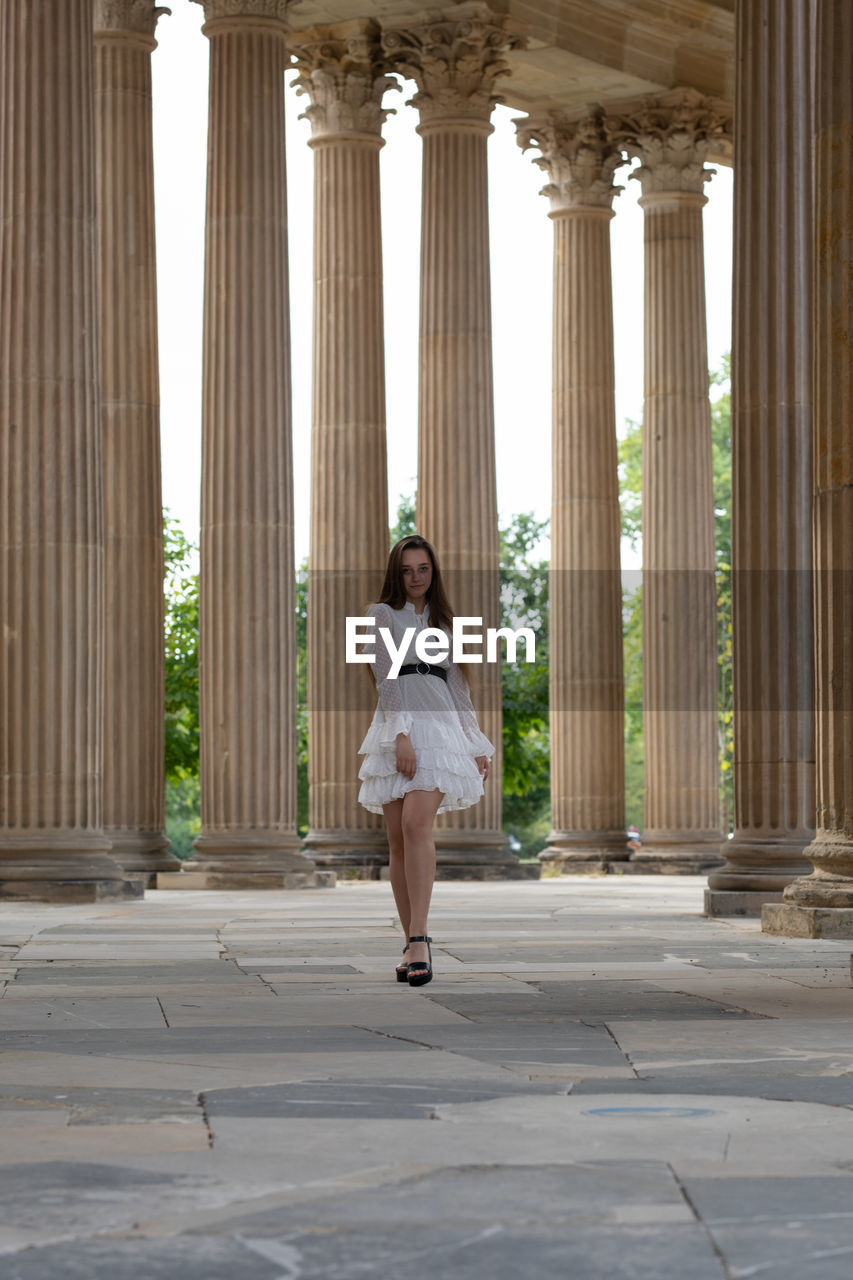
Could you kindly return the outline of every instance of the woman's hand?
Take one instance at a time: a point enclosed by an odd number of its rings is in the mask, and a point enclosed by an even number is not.
[[[417,766],[415,753],[409,735],[401,733],[396,736],[396,770],[410,779],[414,776]]]
[[[488,757],[480,756],[475,758],[484,782],[488,776],[490,771],[490,761]]]

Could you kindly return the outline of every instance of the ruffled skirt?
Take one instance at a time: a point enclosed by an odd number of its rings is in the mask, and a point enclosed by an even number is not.
[[[475,761],[474,748],[460,727],[437,717],[413,715],[409,733],[418,766],[410,779],[396,770],[396,743],[381,740],[387,729],[379,708],[358,751],[364,757],[358,775],[362,783],[358,796],[359,803],[371,812],[383,814],[382,806],[414,790],[432,791],[438,789],[444,794],[437,813],[468,808],[479,801],[484,793],[482,776]]]

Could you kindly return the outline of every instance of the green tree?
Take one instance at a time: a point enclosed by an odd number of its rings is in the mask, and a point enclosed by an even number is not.
[[[176,519],[164,511],[165,609],[165,767],[167,779],[174,782],[186,777],[197,776],[199,771],[199,695],[198,670],[199,580],[194,565],[197,549],[186,537]]]
[[[389,532],[389,548],[402,538],[417,532],[416,521],[416,495],[401,495],[398,504],[396,522]]]
[[[644,785],[642,636],[642,586],[638,581],[635,586],[626,582],[623,588],[623,656],[625,711],[625,799],[626,823],[642,828]],[[642,427],[638,421],[627,420],[625,436],[618,443],[618,464],[622,537],[635,550],[641,537],[642,507]]]
[[[733,808],[733,725],[732,638],[731,540],[732,484],[730,361],[728,354],[723,360],[721,368],[711,375],[711,385],[722,389],[712,402],[713,483],[714,487],[717,588],[718,667],[718,731],[721,777],[721,820],[724,833],[730,831]]]
[[[544,536],[550,522],[537,520],[532,512],[516,514],[499,532],[501,624],[514,630],[524,626],[532,629],[536,638],[536,662],[502,663],[503,746],[503,779],[502,820],[505,829],[519,839],[522,856],[535,854],[543,848],[550,826],[549,654],[548,623],[549,560],[534,558],[534,549]]]
[[[199,584],[195,565],[197,549],[185,536],[177,520],[164,511],[164,576],[165,720],[166,830],[174,853],[181,858],[191,857],[193,841],[200,831],[198,656]]]
[[[308,805],[309,788],[308,767],[307,668],[308,560],[305,556],[297,572],[295,588],[296,622],[296,702],[297,756],[297,831],[300,837],[307,835],[309,810]]]
[[[718,660],[718,729],[721,775],[721,806],[723,829],[728,830],[731,812],[732,762],[731,559],[731,413],[729,382],[729,359],[726,355],[719,370],[711,374],[711,386],[722,390],[712,401],[712,447],[717,593]],[[626,818],[642,827],[643,803],[642,648],[642,590],[639,586],[625,590],[623,601],[625,687]],[[642,484],[642,429],[640,424],[629,420],[624,438],[619,442],[619,469],[622,536],[635,548],[641,536]]]

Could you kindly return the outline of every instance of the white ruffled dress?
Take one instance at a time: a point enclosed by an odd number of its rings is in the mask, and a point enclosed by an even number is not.
[[[442,791],[443,797],[437,813],[472,807],[483,795],[483,780],[475,760],[479,756],[493,757],[496,748],[480,730],[464,676],[448,654],[429,662],[447,668],[447,682],[432,674],[413,673],[388,679],[392,660],[379,632],[380,626],[390,628],[396,649],[402,644],[406,628],[417,628],[401,661],[405,664],[419,661],[415,649],[417,634],[429,625],[429,605],[425,601],[423,614],[417,614],[412,602],[397,610],[379,602],[370,606],[366,615],[376,618],[373,669],[379,697],[373,720],[357,753],[364,756],[358,776],[362,783],[357,800],[369,811],[381,814],[383,804],[401,798],[411,790]],[[409,734],[416,757],[416,772],[411,779],[396,770],[396,737],[400,732]]]

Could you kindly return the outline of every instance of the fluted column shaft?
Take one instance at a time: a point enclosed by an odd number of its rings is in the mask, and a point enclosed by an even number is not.
[[[853,9],[841,0],[825,0],[817,6],[817,34],[815,163],[814,360],[814,501],[816,661],[817,831],[806,852],[815,869],[811,876],[792,881],[784,891],[785,906],[763,908],[763,927],[772,931],[809,933],[813,936],[853,938],[853,366],[850,359],[850,335],[853,328],[853,86],[849,73],[853,55]]]
[[[482,617],[484,628],[499,626],[499,555],[494,434],[487,150],[495,77],[506,68],[499,58],[512,42],[502,22],[478,6],[460,6],[462,18],[384,34],[384,42],[396,68],[417,81],[419,91],[411,101],[420,111],[419,133],[423,137],[417,529],[435,545],[453,606],[460,615]],[[452,863],[485,865],[507,855],[507,841],[501,830],[501,683],[499,663],[469,666],[474,700],[483,731],[497,748],[483,800],[466,810],[444,814],[436,820],[436,844],[439,866]]]
[[[383,821],[358,803],[357,751],[376,702],[362,669],[346,666],[343,642],[347,615],[361,615],[378,592],[388,551],[388,526],[382,254],[379,162],[384,92],[397,84],[385,76],[376,25],[360,22],[296,33],[291,44],[300,70],[298,86],[312,101],[306,112],[312,125],[314,160],[314,341],[308,630],[309,831],[304,844],[319,865],[353,869],[377,866],[389,861]],[[358,478],[358,501],[353,501],[353,479]]]
[[[577,208],[550,215],[554,218],[554,272],[551,587],[549,598],[552,832],[547,841],[551,851],[622,856],[625,850],[624,773],[624,702],[620,560],[620,528],[615,421],[609,210]]]
[[[642,184],[645,216],[645,389],[643,450],[643,679],[645,766],[644,847],[638,858],[671,859],[695,866],[717,862],[720,843],[714,519],[702,218],[703,187],[710,175],[703,162],[718,115],[693,91],[675,91],[652,100],[624,131],[625,145],[642,163],[635,175]]]
[[[552,831],[544,861],[627,858],[624,805],[624,703],[620,559],[620,524],[615,417],[612,289],[610,239],[614,170],[623,162],[618,149],[606,135],[600,111],[575,123],[554,114],[517,122],[521,146],[538,145],[543,155],[536,161],[551,178],[542,193],[550,197],[554,232],[552,495],[549,619]]]
[[[423,137],[418,474],[418,528],[437,547],[455,608],[468,616],[483,617],[483,627],[499,627],[499,553],[495,463],[488,216],[487,138],[492,126],[434,123],[418,127]],[[501,826],[501,684],[498,664],[468,668],[474,672],[472,687],[483,732],[498,747],[482,802],[468,809],[436,819],[437,849],[452,843],[456,831],[475,833],[484,841],[498,839]]]
[[[210,39],[210,98],[204,318],[200,616],[200,701],[202,824],[194,866],[233,875],[257,873],[257,884],[277,883],[274,875],[308,863],[297,851],[295,731],[295,636],[284,114],[285,22],[257,0],[238,5],[205,0],[205,33]]]
[[[104,705],[104,824],[115,857],[127,871],[150,872],[178,867],[178,860],[166,852],[164,778],[163,540],[160,453],[153,166],[151,60],[157,14],[152,0],[148,9],[99,1],[95,6],[95,103],[101,306],[101,405],[104,475],[105,579]]]
[[[645,207],[645,388],[643,451],[643,640],[645,775],[644,847],[658,853],[671,847],[680,854],[719,840],[715,580],[712,467],[701,208],[706,198],[680,193],[674,198],[650,195]]]
[[[724,912],[731,891],[749,892],[751,909],[783,889],[793,877],[810,870],[802,851],[814,833],[814,758],[811,482],[812,478],[812,181],[811,37],[808,0],[759,0],[738,5],[735,114],[734,289],[732,373],[734,802],[734,836],[722,846],[728,863],[710,876],[709,909]]]
[[[0,615],[3,631],[0,672],[0,893],[4,896],[93,896],[97,885],[121,882],[121,871],[108,856],[102,816],[103,526],[98,379],[98,317],[96,279],[92,21],[91,0],[48,0],[25,6],[4,0],[0,8],[0,121],[0,490]]]

